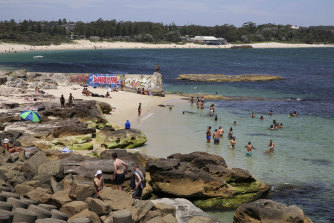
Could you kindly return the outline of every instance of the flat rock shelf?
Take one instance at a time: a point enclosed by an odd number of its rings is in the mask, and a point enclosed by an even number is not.
[[[237,82],[258,81],[265,81],[280,80],[284,79],[280,76],[271,75],[263,74],[251,74],[233,75],[213,74],[182,74],[177,77],[177,79],[182,80],[194,81],[199,82]]]

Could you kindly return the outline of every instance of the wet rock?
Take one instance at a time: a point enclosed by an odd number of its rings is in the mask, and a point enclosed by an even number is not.
[[[262,199],[250,203],[244,204],[238,207],[234,215],[233,223],[241,223],[252,222],[256,223],[265,222],[278,222],[285,223],[296,222],[294,223],[301,222],[313,222],[308,218],[306,217],[301,209],[295,205],[289,206],[281,205],[283,204],[270,200]]]
[[[100,108],[103,114],[109,114],[112,110],[112,108],[110,104],[105,102],[96,102],[97,104]]]
[[[111,131],[107,129],[102,129],[97,135],[97,142],[98,142],[104,147],[108,149],[120,148],[129,149],[139,147],[144,145],[147,141],[147,139],[143,132],[140,131],[135,129],[123,129],[112,131]]]

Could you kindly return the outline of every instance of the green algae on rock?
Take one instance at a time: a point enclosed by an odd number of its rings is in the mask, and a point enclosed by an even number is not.
[[[283,80],[283,78],[279,76],[263,74],[251,74],[233,75],[213,74],[182,74],[177,77],[177,79],[182,80],[194,81],[199,82],[242,82],[261,81]]]
[[[97,134],[97,139],[96,137],[97,142],[101,143],[101,147],[102,146],[106,148],[109,149],[119,148],[130,149],[142,146],[147,142],[147,139],[144,133],[138,130],[134,129],[125,129],[115,130],[113,131],[108,128],[104,128],[99,132]]]

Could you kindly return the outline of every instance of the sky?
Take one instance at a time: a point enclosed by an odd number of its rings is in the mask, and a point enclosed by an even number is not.
[[[173,22],[177,25],[189,25],[193,24],[210,26],[228,24],[239,26],[246,22],[251,21],[259,25],[268,23],[281,24],[285,25],[288,24],[301,26],[324,25],[334,25],[334,0],[0,0],[0,20],[7,20],[14,19],[18,21],[26,19],[37,20],[56,20],[65,18],[69,21],[82,21],[84,22],[95,21],[100,18],[104,20],[131,21],[142,21],[161,22],[165,24],[169,24]]]

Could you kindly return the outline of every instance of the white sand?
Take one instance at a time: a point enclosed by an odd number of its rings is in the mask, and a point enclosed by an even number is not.
[[[86,40],[76,40],[72,43],[65,43],[60,45],[40,46],[33,46],[21,44],[5,43],[0,43],[0,53],[26,52],[33,51],[59,50],[65,50],[88,49],[142,49],[147,48],[151,49],[168,48],[229,48],[234,45],[232,44],[214,46],[216,45],[203,45],[190,43],[182,44],[177,44],[173,43],[167,44],[155,44],[132,42],[93,42]],[[334,47],[334,44],[294,44],[271,42],[266,43],[261,43],[249,44],[256,48],[284,48],[323,47]]]

